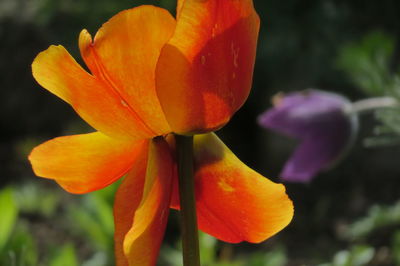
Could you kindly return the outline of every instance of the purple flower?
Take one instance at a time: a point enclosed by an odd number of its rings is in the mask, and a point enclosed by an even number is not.
[[[340,157],[350,144],[357,131],[358,125],[358,120],[356,114],[350,114],[351,104],[349,100],[337,94],[325,92],[317,90],[308,90],[306,91],[289,93],[289,94],[279,94],[273,98],[274,107],[261,114],[258,118],[258,122],[261,126],[300,140],[300,144],[286,163],[280,175],[283,180],[296,182],[308,182],[319,172],[330,167]]]

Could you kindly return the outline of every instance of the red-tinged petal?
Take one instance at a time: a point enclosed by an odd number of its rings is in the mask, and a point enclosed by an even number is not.
[[[259,25],[259,18],[255,11],[251,0],[180,0],[178,4],[177,26],[174,35],[161,52],[156,72],[156,89],[163,109],[171,128],[174,132],[186,134],[206,132],[222,127],[242,105],[248,96],[251,87]]]
[[[148,156],[148,149],[145,149],[134,166],[125,177],[115,196],[114,208],[115,231],[114,236],[115,250],[116,266],[125,266],[129,264],[123,250],[123,245],[125,236],[132,226],[134,214],[142,199],[146,173],[146,168]]]
[[[89,33],[85,29],[80,34],[80,48],[82,56],[93,74],[106,83],[123,98],[128,107],[135,112],[140,119],[158,136],[170,132],[170,128],[166,120],[155,91],[155,68],[161,49],[170,38],[175,28],[176,21],[166,10],[152,6],[142,6],[123,11],[113,17],[98,30],[93,42]]]
[[[139,139],[148,138],[154,135],[135,115],[127,106],[118,93],[109,88],[104,82],[86,72],[72,57],[63,46],[50,46],[48,49],[40,53],[35,59],[32,65],[32,69],[33,75],[39,84],[65,101],[72,105],[79,115],[91,125],[98,130],[108,135],[122,137],[132,139]]]
[[[53,179],[58,183],[66,190],[72,193],[84,193],[100,189],[112,183],[125,174],[136,162],[148,144],[148,140],[143,140],[132,142],[121,141],[113,139],[99,132],[94,133],[61,137],[46,142],[34,148],[29,157],[31,163],[34,171],[37,176]]]
[[[160,138],[152,141],[150,145],[144,184],[142,180],[145,171],[142,166],[135,174],[127,176],[117,193],[114,209],[116,230],[116,254],[118,266],[146,266],[155,265],[163,237],[168,217],[171,192],[173,164],[171,154],[168,145],[164,140]],[[143,193],[139,204],[138,191],[138,187],[143,187]],[[123,244],[120,243],[125,235]]]
[[[196,203],[199,228],[205,232],[227,242],[235,243],[245,241],[256,243],[263,241],[280,231],[291,221],[293,214],[293,206],[291,201],[285,193],[285,187],[281,184],[274,183],[246,166],[213,134],[195,135],[194,144],[195,168],[195,183]],[[179,197],[174,189],[171,207],[179,208]]]

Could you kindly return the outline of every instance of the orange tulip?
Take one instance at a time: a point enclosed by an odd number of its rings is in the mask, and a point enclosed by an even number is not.
[[[33,75],[39,84],[71,105],[79,115],[97,131],[93,133],[55,138],[36,147],[29,157],[36,175],[54,180],[66,190],[72,193],[84,193],[103,188],[125,175],[124,179],[116,194],[114,210],[115,222],[115,248],[117,265],[154,265],[160,248],[170,207],[179,209],[176,169],[173,144],[166,139],[169,133],[187,134],[200,134],[194,136],[195,191],[198,221],[200,229],[224,241],[235,243],[243,241],[260,242],[275,234],[289,223],[293,215],[293,207],[285,192],[284,186],[270,181],[247,167],[211,132],[223,126],[240,107],[248,96],[251,84],[259,22],[251,0],[180,0],[178,4],[176,20],[165,10],[152,6],[142,6],[121,12],[102,26],[93,39],[85,29],[80,33],[79,42],[81,54],[90,72],[85,71],[62,46],[51,46],[37,56],[32,65]]]

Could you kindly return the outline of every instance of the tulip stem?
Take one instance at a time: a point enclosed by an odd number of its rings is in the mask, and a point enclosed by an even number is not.
[[[176,143],[178,170],[180,205],[181,220],[182,240],[183,262],[183,266],[200,266],[199,245],[196,210],[195,200],[194,185],[193,162],[193,136],[189,136],[175,135]]]

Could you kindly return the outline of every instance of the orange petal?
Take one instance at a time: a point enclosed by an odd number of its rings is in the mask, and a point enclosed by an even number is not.
[[[72,193],[84,193],[100,189],[110,184],[125,174],[131,168],[147,145],[148,141],[144,140],[133,142],[126,142],[113,139],[99,132],[94,133],[61,137],[46,142],[34,148],[29,157],[31,163],[34,171],[37,176],[53,179],[58,183],[66,190]]]
[[[146,174],[146,168],[148,156],[148,149],[144,149],[136,164],[128,173],[119,187],[114,199],[114,209],[115,231],[114,235],[116,266],[125,266],[129,264],[123,250],[123,244],[125,236],[132,226],[134,214],[140,203],[142,198]]]
[[[206,132],[222,127],[242,105],[248,96],[251,86],[259,24],[259,18],[255,11],[251,0],[185,0],[178,1],[178,17],[176,29],[172,38],[162,50],[156,72],[156,78],[157,92],[164,112],[173,131],[179,133],[197,133]]]
[[[181,10],[184,2],[186,1],[184,0],[177,0],[176,14],[176,18],[179,19]]]
[[[194,145],[195,167],[195,183],[196,203],[199,228],[205,232],[227,242],[235,243],[245,241],[256,243],[263,241],[280,231],[291,221],[293,214],[293,206],[291,201],[285,193],[285,187],[281,184],[274,183],[246,166],[213,134],[195,135]],[[171,208],[179,208],[179,197],[174,190]]]
[[[161,243],[163,238],[168,216],[171,192],[172,176],[172,159],[168,145],[163,139],[159,138],[152,141],[149,150],[146,173],[143,167],[135,170],[136,172],[127,176],[117,193],[114,209],[116,230],[115,240],[117,265],[144,266],[155,265]],[[140,204],[139,202],[139,188],[143,188]],[[142,180],[145,173],[145,181]],[[123,235],[125,236],[122,244]]]
[[[39,84],[65,101],[71,104],[78,114],[91,125],[98,130],[108,135],[128,138],[133,139],[140,139],[147,138],[154,135],[138,120],[118,94],[108,88],[106,84],[89,74],[76,62],[63,46],[50,46],[48,49],[40,53],[35,59],[32,65],[32,69],[33,75]]]
[[[93,42],[89,33],[85,29],[80,34],[80,50],[85,61],[94,75],[106,83],[113,90],[119,94],[126,103],[127,107],[134,111],[137,115],[149,128],[156,136],[171,132],[162,110],[155,89],[155,68],[161,49],[170,38],[175,28],[176,21],[166,10],[152,6],[141,6],[136,8],[123,11],[116,15],[103,25],[97,33]]]

